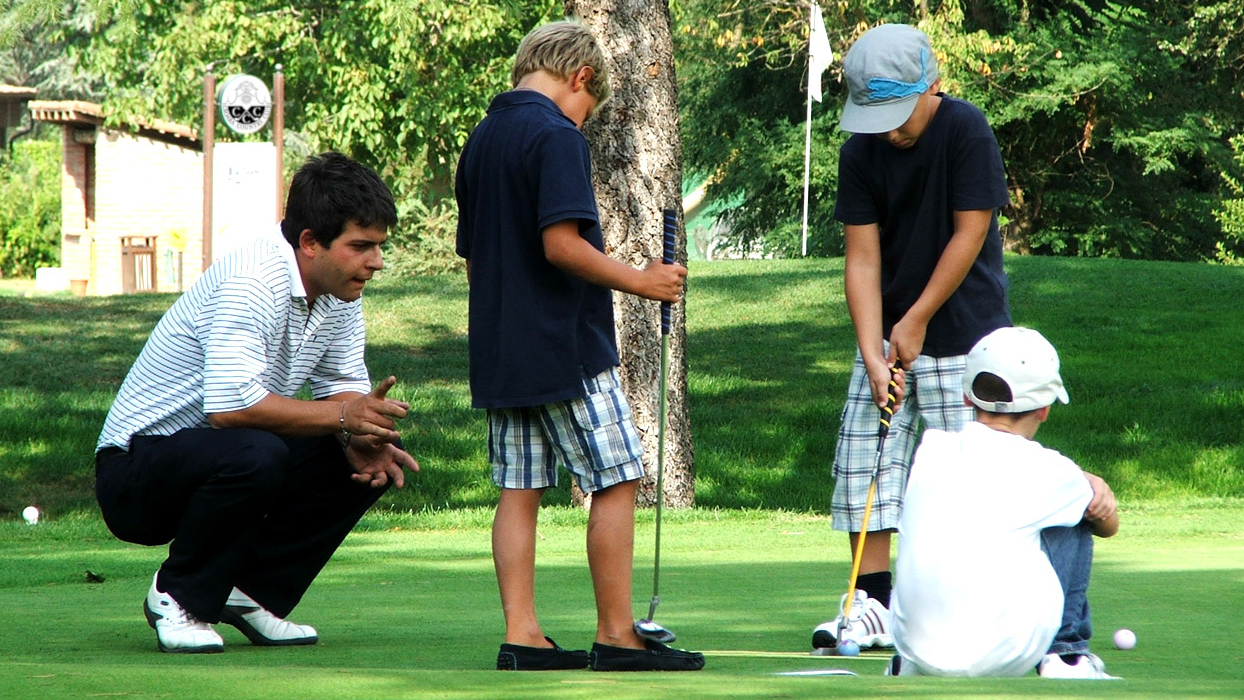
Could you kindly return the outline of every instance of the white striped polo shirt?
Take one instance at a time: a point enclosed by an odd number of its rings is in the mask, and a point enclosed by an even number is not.
[[[314,399],[344,392],[368,393],[371,385],[364,361],[365,332],[360,300],[346,302],[325,294],[309,309],[292,247],[282,238],[278,227],[273,234],[260,236],[212,264],[194,286],[174,303],[157,325],[123,383],[107,417],[96,448],[119,447],[128,450],[133,435],[170,435],[181,429],[209,427],[207,414],[240,410],[254,405],[271,393],[291,398],[307,383]]]

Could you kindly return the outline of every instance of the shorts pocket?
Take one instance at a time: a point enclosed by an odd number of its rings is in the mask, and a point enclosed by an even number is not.
[[[577,431],[578,451],[598,469],[612,467],[641,457],[642,451],[637,432],[633,426],[631,409],[619,388],[589,394],[586,398],[569,401],[569,413]]]

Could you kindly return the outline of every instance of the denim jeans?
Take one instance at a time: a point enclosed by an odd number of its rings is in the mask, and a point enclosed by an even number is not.
[[[1076,526],[1045,528],[1041,534],[1042,547],[1058,576],[1064,592],[1064,605],[1061,626],[1049,650],[1050,654],[1088,653],[1088,641],[1092,635],[1091,615],[1087,595],[1093,556],[1093,537],[1090,525],[1083,522]]]

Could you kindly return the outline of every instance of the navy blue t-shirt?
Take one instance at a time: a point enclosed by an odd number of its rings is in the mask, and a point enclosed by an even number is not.
[[[505,408],[540,405],[584,396],[583,380],[618,364],[611,291],[561,271],[545,259],[542,231],[551,224],[577,219],[581,236],[598,250],[605,251],[592,182],[589,146],[581,131],[547,96],[531,90],[516,90],[494,97],[486,116],[470,135],[459,161],[455,189],[459,213],[456,251],[470,262],[469,322],[469,366],[473,406],[477,408]]]
[[[954,211],[995,209],[987,237],[965,280],[929,321],[922,353],[936,358],[966,354],[979,339],[997,328],[1011,326],[996,209],[1009,203],[1005,172],[996,139],[984,115],[973,104],[938,93],[943,99],[925,131],[910,149],[898,149],[872,134],[854,134],[840,148],[838,193],[834,217],[845,224],[862,225],[877,223],[880,230],[883,331],[887,340],[893,327],[919,298],[954,233]]]

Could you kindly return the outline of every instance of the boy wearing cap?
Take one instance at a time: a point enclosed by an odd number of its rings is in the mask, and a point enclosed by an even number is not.
[[[1119,525],[1114,494],[1101,478],[1082,471],[1073,461],[1033,440],[1055,401],[1068,403],[1055,349],[1035,330],[1014,327],[996,330],[977,343],[969,353],[962,385],[965,403],[974,408],[975,420],[956,433],[927,429],[916,452],[901,519],[893,604],[893,636],[897,653],[886,672],[892,675],[1021,676],[1036,668],[1043,678],[1109,679],[1101,660],[1087,650],[1092,631],[1087,593],[1095,536],[1113,537]]]
[[[940,430],[957,431],[972,418],[958,389],[965,355],[975,342],[994,329],[1011,326],[996,209],[1009,204],[1004,168],[997,143],[985,116],[971,104],[939,92],[938,62],[925,34],[907,25],[881,25],[861,35],[843,59],[849,93],[839,127],[854,134],[841,147],[835,216],[845,226],[845,289],[858,344],[833,465],[835,488],[831,504],[834,529],[848,532],[854,555],[876,460],[878,408],[884,405],[892,366],[907,370],[903,407],[892,419],[859,569],[858,586],[849,621],[839,617],[815,628],[813,647],[836,647],[839,635],[865,646],[890,646],[890,538],[897,524],[919,422]]]

